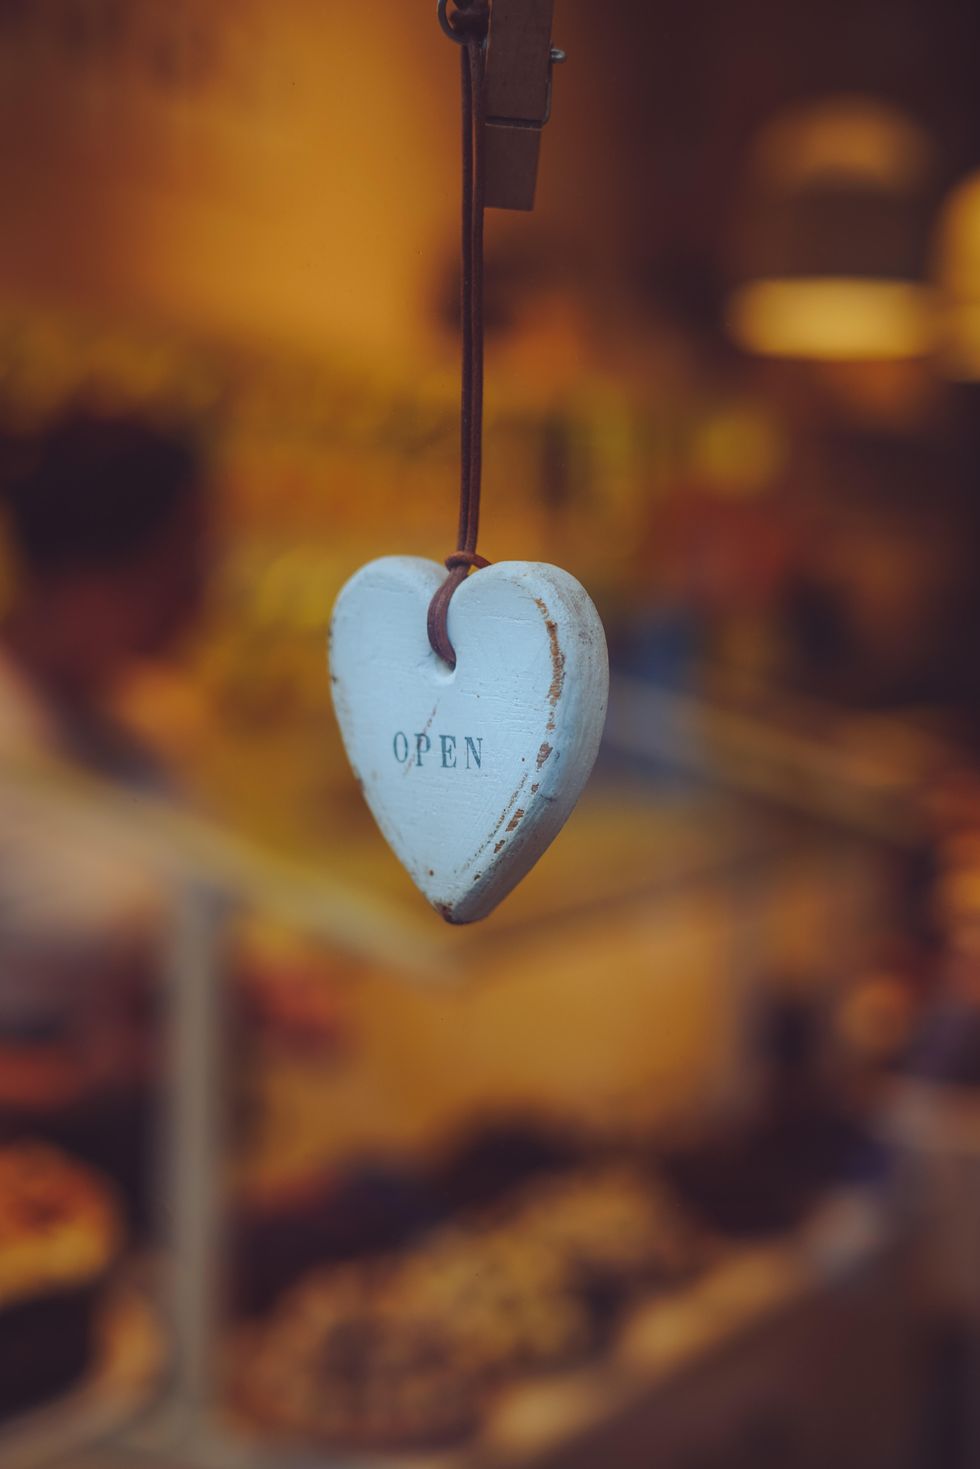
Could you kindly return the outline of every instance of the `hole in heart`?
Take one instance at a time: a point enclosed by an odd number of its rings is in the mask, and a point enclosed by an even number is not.
[[[451,684],[455,679],[459,663],[453,668],[441,658],[433,650],[429,649],[421,666],[426,672],[432,682],[442,685]]]

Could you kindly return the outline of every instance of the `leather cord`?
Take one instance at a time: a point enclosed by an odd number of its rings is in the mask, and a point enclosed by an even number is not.
[[[462,351],[460,438],[460,491],[457,548],[445,561],[449,574],[431,600],[427,618],[427,631],[432,650],[452,668],[456,666],[456,654],[448,635],[447,620],[451,598],[472,569],[490,564],[476,552],[479,526],[482,463],[484,326],[484,118],[485,45],[490,12],[486,0],[459,0],[450,25],[460,43],[462,114],[461,323]]]

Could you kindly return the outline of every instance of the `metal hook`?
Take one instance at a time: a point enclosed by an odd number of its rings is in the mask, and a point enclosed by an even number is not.
[[[466,45],[466,38],[455,31],[448,18],[448,0],[437,0],[437,14],[440,27],[446,36],[457,45]]]
[[[437,0],[437,16],[440,27],[446,36],[456,44],[462,46],[468,44],[468,38],[454,28],[448,16],[448,6],[449,0]],[[556,46],[552,46],[550,53],[550,61],[552,65],[564,63],[567,59],[567,52]]]
[[[449,0],[437,0],[437,15],[440,27],[446,36],[456,44],[464,47],[472,42],[473,37],[460,32],[453,26],[448,16],[448,6]],[[461,10],[466,9],[473,0],[455,0],[456,7]]]

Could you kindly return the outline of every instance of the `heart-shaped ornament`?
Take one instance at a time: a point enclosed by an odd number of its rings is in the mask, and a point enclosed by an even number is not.
[[[458,660],[454,671],[431,650],[427,634],[427,609],[446,572],[438,563],[415,557],[386,557],[367,564],[348,581],[337,598],[330,629],[330,663],[334,706],[349,760],[380,829],[419,889],[448,922],[463,924],[485,917],[530,869],[565,823],[592,769],[604,725],[608,691],[608,662],[603,626],[585,589],[565,571],[543,563],[501,562],[470,575],[451,597],[447,627]]]

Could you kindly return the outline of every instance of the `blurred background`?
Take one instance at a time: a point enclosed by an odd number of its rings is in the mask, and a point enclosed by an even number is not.
[[[556,76],[535,212],[487,217],[487,438],[481,551],[491,559],[553,560],[585,583],[606,625],[613,671],[609,720],[596,772],[566,831],[502,908],[474,930],[449,930],[426,908],[373,826],[345,760],[329,703],[324,634],[336,591],[366,559],[452,550],[458,438],[458,68],[429,5],[302,0],[3,0],[0,4],[0,1112],[0,1457],[14,1469],[376,1464],[697,1469],[953,1469],[980,1465],[980,111],[976,83],[980,12],[954,0],[558,3],[554,39],[570,56]]]

